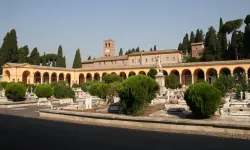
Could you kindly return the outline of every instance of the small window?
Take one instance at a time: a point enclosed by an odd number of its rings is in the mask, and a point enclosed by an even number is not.
[[[169,57],[166,57],[166,61],[169,61]]]
[[[173,57],[173,61],[175,61],[175,57]]]
[[[146,57],[145,61],[147,64],[148,59]]]
[[[152,57],[151,59],[152,63],[154,60]]]
[[[105,66],[105,61],[104,64]]]
[[[134,59],[132,59],[132,63],[134,63]]]

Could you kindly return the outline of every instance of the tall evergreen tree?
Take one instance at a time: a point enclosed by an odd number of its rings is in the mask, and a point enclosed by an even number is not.
[[[132,53],[137,51],[133,48],[132,51]]]
[[[245,25],[246,25],[245,28],[243,43],[244,43],[244,58],[250,58],[250,14],[248,15],[247,15],[244,21]]]
[[[62,47],[60,44],[58,48],[58,53],[56,59],[56,64],[53,64],[57,66],[55,67],[64,67],[64,63],[63,52]],[[55,61],[54,59],[53,63]]]
[[[82,68],[81,58],[80,51],[81,50],[77,49],[74,60],[72,68]]]
[[[3,41],[2,45],[0,49],[0,66],[2,66],[9,61],[8,45],[9,32],[8,32],[4,38]],[[0,74],[2,74],[2,69],[0,69]]]
[[[155,44],[154,47],[154,51],[158,50],[157,49]]]
[[[183,37],[182,47],[183,51],[189,50],[188,51],[190,54],[189,47],[189,39],[188,34],[187,32],[184,38]]]
[[[151,51],[154,49],[150,48],[150,52]]]
[[[189,45],[189,51],[191,55],[192,49],[191,48],[191,44],[195,42],[195,38],[194,33],[195,32],[191,31]]]
[[[10,59],[9,61],[13,63],[17,63],[18,61],[18,53],[17,38],[15,29],[12,29],[10,32],[8,40],[8,45],[9,55],[10,53],[9,57]]]
[[[210,61],[217,60],[218,58],[218,53],[219,49],[218,44],[219,46],[218,42],[219,42],[217,38],[216,30],[212,26],[208,29],[210,30],[206,33],[205,42],[205,48],[203,53],[202,60],[206,61]]]
[[[40,65],[40,55],[38,49],[35,47],[32,51],[30,55],[29,62],[30,64],[35,65]]]
[[[140,52],[140,48],[138,46],[136,49],[136,52]]]
[[[91,56],[89,54],[88,60],[91,60]]]
[[[182,50],[182,43],[180,42],[178,46],[178,50]]]
[[[63,67],[66,68],[66,57],[64,55],[63,61],[64,59],[64,63]]]
[[[20,49],[19,47],[18,54],[18,63],[26,63],[26,60],[23,47],[21,47]]]
[[[201,29],[197,29],[195,39],[195,43],[202,42],[204,41],[203,31]]]
[[[44,55],[42,57],[42,66],[47,66],[46,59],[46,55],[44,51]]]
[[[222,60],[226,60],[227,59],[226,56],[228,46],[227,41],[227,37],[226,33],[221,31],[222,25],[223,27],[223,22],[222,18],[220,18],[219,27],[218,37],[220,49],[220,57]]]
[[[119,56],[122,56],[123,54],[123,49],[121,48],[120,47]],[[126,54],[125,53],[125,55],[126,55]]]

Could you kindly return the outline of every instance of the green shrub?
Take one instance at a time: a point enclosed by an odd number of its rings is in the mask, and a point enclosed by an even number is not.
[[[184,86],[180,83],[178,83],[177,86],[178,88],[182,88]]]
[[[176,75],[172,74],[171,74],[165,77],[165,84],[166,88],[174,89],[178,88],[178,84]]]
[[[0,86],[5,89],[8,83],[9,82],[3,81],[1,83],[0,81]]]
[[[89,85],[88,90],[88,91],[91,95],[96,96],[98,96],[98,89],[97,91],[99,84],[100,86],[100,82],[93,82]]]
[[[147,76],[152,77],[150,78],[155,79],[155,75],[157,74],[157,70],[155,68],[151,68],[147,74]]]
[[[160,88],[159,89],[159,84],[153,79],[147,76],[143,75],[137,75],[129,78],[123,81],[120,87],[118,92],[120,99],[120,112],[127,115],[131,115],[135,116],[139,115],[143,113],[144,109],[156,96],[156,95]]]
[[[185,93],[184,96],[185,101],[186,99],[187,104],[190,108],[192,112],[195,117],[210,117],[214,115],[218,108],[221,102],[221,94],[219,90],[212,85],[211,85],[207,83],[196,83],[189,86],[189,87]]]
[[[81,86],[81,88],[84,92],[88,92],[88,90],[91,84],[96,83],[94,82],[84,82],[86,83],[81,84],[80,88]]]
[[[25,95],[26,91],[26,89],[25,85],[20,83],[16,83],[12,82],[13,83],[8,83],[6,87],[5,92],[6,97],[13,100],[14,101],[19,101],[24,100]]]
[[[80,86],[76,83],[75,82],[72,86],[72,88],[78,88]]]
[[[106,99],[107,93],[109,88],[110,88],[109,84],[107,84],[103,82],[99,82],[98,85],[97,90],[96,88],[97,92],[97,95],[95,95],[102,99]]]
[[[58,99],[69,98],[75,99],[75,93],[70,87],[65,85],[66,84],[59,83],[53,86],[55,87],[53,88],[54,92],[54,97]]]
[[[232,76],[227,76],[223,74],[212,84],[221,92],[222,97],[223,96],[230,90],[234,87],[234,80]]]
[[[36,97],[43,98],[50,98],[53,94],[53,90],[51,86],[52,85],[46,84],[40,84],[38,85],[37,85],[34,91],[34,93],[38,96]]]
[[[107,84],[115,82],[121,82],[122,80],[122,79],[119,75],[115,74],[105,74],[102,78],[103,82],[107,83]]]
[[[118,96],[118,92],[120,88],[121,84],[121,82],[114,82],[110,84],[109,83],[109,87],[107,91],[107,95],[111,97]]]

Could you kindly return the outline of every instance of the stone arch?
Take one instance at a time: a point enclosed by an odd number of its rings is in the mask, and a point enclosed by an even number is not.
[[[56,73],[52,73],[51,76],[51,82],[57,82],[57,74]]]
[[[49,74],[48,72],[44,72],[43,75],[43,83],[49,83],[49,77],[50,79]]]
[[[165,70],[163,70],[163,75],[168,76],[168,72]]]
[[[125,72],[120,72],[120,76],[123,80],[127,78],[127,76]]]
[[[10,80],[10,73],[7,69],[4,73],[5,79],[5,81],[10,82],[11,78]]]
[[[146,74],[144,71],[140,71],[139,74],[143,75],[147,75]]]
[[[231,72],[229,68],[225,67],[224,67],[220,69],[219,74],[220,75],[224,74],[225,75],[231,75]]]
[[[180,75],[179,71],[174,69],[175,70],[171,70],[170,73],[171,74],[175,75],[177,80],[177,83],[180,83]]]
[[[207,81],[211,84],[215,82],[218,77],[218,75],[217,70],[213,68],[209,68],[206,73],[206,77]]]
[[[85,82],[85,78],[84,74],[81,73],[79,76],[79,85],[84,83]]]
[[[110,73],[113,74],[117,74],[114,72]]]
[[[59,75],[59,81],[64,81],[64,75],[65,74],[61,73]]]
[[[136,75],[137,74],[133,71],[130,71],[129,73],[129,77]]]
[[[86,79],[87,82],[92,81],[92,76],[89,72],[88,74],[87,72]]]
[[[247,79],[250,84],[250,67],[247,71],[247,75],[248,79]]]
[[[69,85],[70,87],[71,85],[71,76],[68,72],[68,74],[66,74],[66,81]]]
[[[194,82],[205,81],[205,74],[203,70],[199,68],[197,70],[196,68],[193,75],[194,77]]]
[[[233,72],[233,76],[236,82],[237,83],[241,83],[242,80],[246,79],[246,73],[244,72],[246,72],[244,68],[240,67],[235,67],[237,68],[234,68]]]
[[[25,84],[30,84],[30,72],[26,70],[26,71],[23,72],[22,77],[22,82]]]
[[[41,83],[41,73],[38,71],[34,73],[34,84]]]
[[[188,86],[192,84],[192,75],[190,70],[188,69],[184,69],[182,72],[181,76],[182,82],[183,85]]]
[[[94,80],[96,81],[100,81],[100,74],[99,73],[95,73],[94,76]]]

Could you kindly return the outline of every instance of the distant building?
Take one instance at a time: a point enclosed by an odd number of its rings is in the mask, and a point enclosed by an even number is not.
[[[201,57],[204,50],[204,43],[202,42],[198,43],[192,43],[191,46],[192,53],[192,57],[199,58]]]

